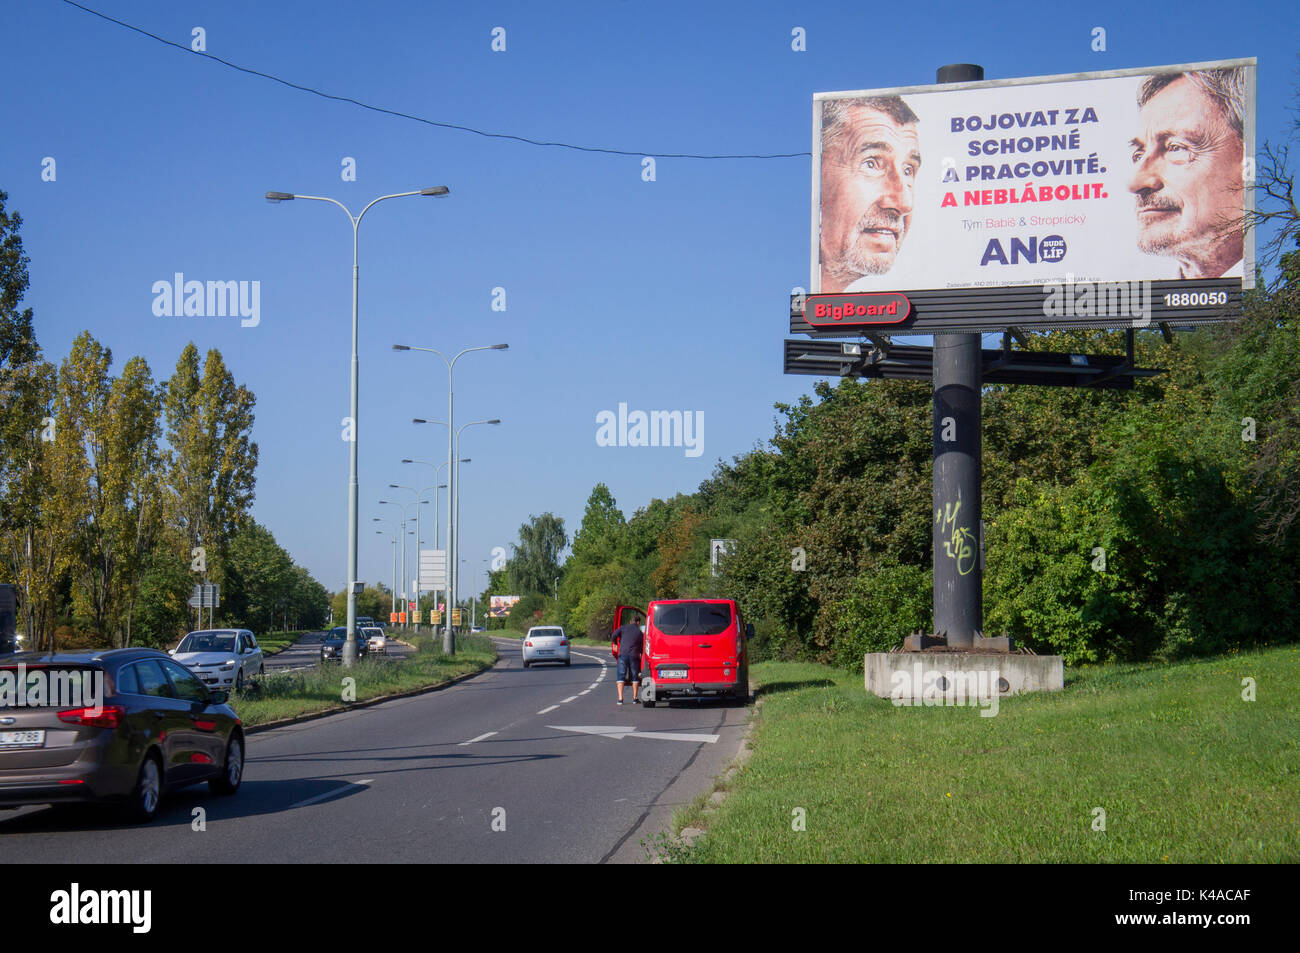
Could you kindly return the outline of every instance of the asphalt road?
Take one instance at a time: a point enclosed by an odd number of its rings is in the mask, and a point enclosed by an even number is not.
[[[274,655],[264,658],[264,668],[267,673],[281,672],[292,669],[314,667],[320,663],[320,644],[326,635],[324,631],[307,633],[292,645]],[[411,654],[412,650],[406,646],[397,644],[390,640],[388,647],[388,658],[402,658]]]
[[[614,670],[606,651],[583,648],[570,666],[521,666],[518,640],[497,640],[503,656],[493,670],[449,688],[249,736],[245,782],[235,798],[212,797],[204,786],[186,789],[165,800],[159,816],[151,825],[122,825],[97,814],[65,813],[38,806],[0,812],[0,858],[4,861],[151,863],[258,862],[569,862],[634,861],[646,858],[642,842],[666,824],[674,806],[704,788],[738,750],[748,710],[718,702],[686,702],[644,711],[639,705],[615,706]],[[207,829],[195,830],[200,812]]]

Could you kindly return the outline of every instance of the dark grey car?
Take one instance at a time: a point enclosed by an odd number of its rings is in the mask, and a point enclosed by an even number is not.
[[[347,630],[345,626],[332,628],[321,641],[321,661],[342,661],[343,650],[347,635]],[[368,639],[358,630],[357,645],[358,658],[364,658],[369,652]]]
[[[244,764],[244,737],[239,717],[226,702],[227,692],[211,692],[193,673],[160,651],[135,648],[51,655],[37,652],[16,653],[0,660],[0,701],[0,806],[77,802],[119,802],[132,820],[149,821],[156,815],[162,796],[168,791],[205,781],[216,794],[234,794],[241,784]],[[71,707],[52,693],[35,705],[31,697],[17,699],[11,688],[20,676],[30,683],[85,685],[87,694],[94,683],[94,704]]]

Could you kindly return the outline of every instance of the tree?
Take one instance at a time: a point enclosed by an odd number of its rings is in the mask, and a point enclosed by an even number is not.
[[[563,520],[548,512],[538,516],[530,516],[529,521],[521,526],[518,544],[513,547],[513,555],[509,562],[511,583],[515,594],[523,596],[535,593],[554,595],[556,578],[561,574],[559,555],[569,542],[563,526]]]
[[[120,645],[132,644],[132,615],[149,558],[165,522],[161,496],[161,455],[158,447],[160,396],[145,360],[133,356],[113,383],[110,391],[105,438],[106,465],[102,471],[106,544],[112,549],[117,567],[110,594],[113,611],[113,625]]]
[[[170,489],[174,521],[178,524],[189,547],[205,546],[208,564],[217,568],[212,575],[220,579],[221,554],[232,532],[245,518],[253,499],[258,448],[250,439],[255,398],[245,387],[236,384],[219,351],[210,349],[205,358],[200,378],[197,348],[191,342],[182,352],[173,375],[166,383],[164,405],[169,451],[167,458],[167,483]]]
[[[62,523],[73,539],[67,567],[74,581],[74,606],[100,638],[107,638],[118,553],[113,544],[112,487],[111,466],[106,444],[111,429],[109,418],[111,352],[84,330],[75,340],[70,354],[60,365],[55,418],[56,492],[51,504],[59,508]]]

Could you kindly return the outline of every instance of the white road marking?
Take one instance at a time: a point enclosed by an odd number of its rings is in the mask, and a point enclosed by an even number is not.
[[[590,693],[589,692],[593,689],[589,688],[579,693],[579,697],[580,696]]]
[[[629,736],[649,739],[715,743],[719,736],[715,734],[710,734],[639,731],[634,727],[620,726],[583,726],[547,725],[553,729],[592,734],[613,739],[622,739]]]
[[[350,782],[346,782],[344,787],[334,789],[296,803],[291,805],[286,809],[291,810],[296,808],[303,807],[342,795],[348,792],[348,787],[355,786],[368,785],[372,783],[374,779],[366,779],[360,781]]]
[[[491,731],[464,742],[458,744],[458,746],[465,746],[473,744],[486,739],[498,733],[497,731]]]
[[[539,715],[543,715],[552,711],[559,707],[558,705],[552,705],[542,710],[537,713]]]
[[[568,703],[574,700],[579,696],[575,695],[570,697],[563,700],[560,704]]]

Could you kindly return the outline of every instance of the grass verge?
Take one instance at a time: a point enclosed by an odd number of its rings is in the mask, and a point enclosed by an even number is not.
[[[490,641],[477,635],[459,635],[457,639],[457,653],[453,656],[442,655],[440,639],[418,637],[411,640],[418,651],[406,659],[366,658],[347,671],[331,663],[307,670],[267,675],[254,680],[231,702],[246,726],[254,726],[277,720],[334,709],[346,709],[350,703],[439,684],[458,676],[489,668],[498,656]],[[343,701],[344,678],[355,678],[355,695],[347,702]]]
[[[700,801],[679,813],[674,825],[706,828],[693,847],[671,851],[670,860],[690,863],[861,862],[931,863],[992,862],[1274,863],[1300,861],[1300,712],[1293,693],[1300,684],[1300,647],[1287,646],[1245,655],[1167,665],[1113,666],[1067,672],[1066,691],[1003,699],[997,717],[979,717],[977,708],[900,707],[865,693],[861,676],[810,663],[762,663],[751,670],[763,700],[752,735],[754,754],[726,785],[730,794],[718,809],[705,812]],[[1243,700],[1245,678],[1253,678],[1257,701]]]

